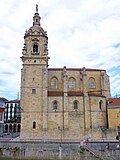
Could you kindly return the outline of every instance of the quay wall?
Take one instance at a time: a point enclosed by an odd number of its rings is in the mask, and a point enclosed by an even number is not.
[[[120,154],[120,150],[117,148],[118,142],[90,142],[82,146],[81,146],[80,142],[34,142],[30,141],[26,142],[14,141],[1,141],[0,144],[0,157],[10,157],[14,159],[38,159],[64,159],[64,160],[68,159],[75,160],[73,159],[79,160],[77,159],[82,160],[86,157],[90,158],[88,159],[91,160],[99,160],[103,158],[105,160],[109,159],[110,160],[117,158],[116,159],[116,160],[119,159]]]

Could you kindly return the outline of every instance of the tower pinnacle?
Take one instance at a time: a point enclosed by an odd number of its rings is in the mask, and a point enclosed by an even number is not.
[[[36,4],[36,13],[38,13],[38,4]]]
[[[40,21],[41,17],[39,16],[38,9],[38,4],[36,4],[36,13],[34,14],[33,21],[33,26],[36,25],[40,26]]]

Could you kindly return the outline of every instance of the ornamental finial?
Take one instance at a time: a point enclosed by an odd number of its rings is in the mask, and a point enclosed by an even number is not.
[[[38,13],[38,4],[36,4],[36,13]]]

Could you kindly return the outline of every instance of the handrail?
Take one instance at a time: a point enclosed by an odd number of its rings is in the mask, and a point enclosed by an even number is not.
[[[103,156],[102,158],[99,154],[97,154],[85,145],[86,146],[83,146],[84,149],[90,153],[97,158],[101,159],[99,160],[104,160]]]

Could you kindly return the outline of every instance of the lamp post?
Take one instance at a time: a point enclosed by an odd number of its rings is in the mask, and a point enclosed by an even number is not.
[[[60,142],[60,146],[61,146],[62,140],[62,136],[64,128],[64,126],[58,126],[58,128],[61,132]]]
[[[62,146],[61,148],[62,140],[62,135],[64,128],[64,126],[58,126],[58,128],[61,132],[60,140],[59,153],[59,157],[61,160],[62,156]]]

